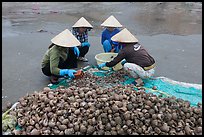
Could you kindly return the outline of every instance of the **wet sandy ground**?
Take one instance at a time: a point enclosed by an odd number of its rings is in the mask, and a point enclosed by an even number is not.
[[[181,3],[170,2],[172,3],[162,2],[149,3],[121,2],[83,2],[85,3],[77,2],[78,3],[70,2],[69,3],[59,2],[61,3],[49,2],[44,3],[34,2],[23,3],[16,2],[12,3],[2,3],[2,106],[4,106],[7,101],[14,103],[21,97],[28,93],[33,93],[34,91],[38,91],[49,84],[49,79],[42,74],[40,65],[42,57],[48,46],[52,38],[66,28],[71,29],[71,27],[82,15],[95,27],[90,33],[89,40],[91,44],[91,48],[86,57],[89,59],[89,63],[79,63],[79,67],[88,65],[89,64],[96,64],[94,57],[97,54],[103,52],[100,42],[100,36],[103,29],[99,26],[105,19],[111,15],[113,15],[138,38],[140,42],[150,53],[156,60],[157,63],[156,76],[164,76],[179,81],[201,84],[202,82],[202,4],[198,2],[194,3],[191,2]],[[37,32],[40,30],[44,30],[44,32]]]

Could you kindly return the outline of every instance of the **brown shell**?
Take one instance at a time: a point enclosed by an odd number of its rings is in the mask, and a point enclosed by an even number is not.
[[[74,129],[72,128],[68,128],[70,129],[65,129],[65,133],[64,131],[65,135],[73,135],[74,133]]]
[[[31,131],[31,133],[29,134],[34,135],[40,135],[40,131],[35,128]]]
[[[80,131],[81,133],[85,133],[87,130],[87,129],[82,123],[80,126]]]

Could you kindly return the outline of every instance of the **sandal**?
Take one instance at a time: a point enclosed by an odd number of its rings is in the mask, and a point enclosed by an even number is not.
[[[53,84],[58,84],[59,82],[58,83],[58,78],[54,76],[51,76],[50,78],[50,82]]]

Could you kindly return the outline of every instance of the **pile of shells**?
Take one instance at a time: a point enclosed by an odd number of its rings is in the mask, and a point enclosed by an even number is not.
[[[21,130],[13,130],[11,134],[20,135],[198,135],[202,134],[202,107],[199,103],[197,107],[191,107],[189,102],[173,97],[165,98],[161,98],[151,93],[146,93],[144,90],[134,91],[134,85],[121,85],[118,80],[122,72],[119,71],[111,76],[103,78],[86,73],[82,79],[73,80],[70,84],[69,88],[60,87],[54,90],[52,90],[47,87],[42,90],[33,94],[29,94],[19,99],[19,103],[16,108],[9,113],[17,118],[18,125],[23,129]],[[107,83],[100,83],[104,81],[116,84],[111,87],[106,87],[102,84],[109,84]]]

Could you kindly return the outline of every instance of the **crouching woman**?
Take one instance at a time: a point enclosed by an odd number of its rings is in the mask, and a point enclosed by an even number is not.
[[[133,35],[125,28],[120,32],[112,37],[111,40],[121,43],[119,44],[123,46],[123,47],[119,52],[118,54],[112,61],[100,64],[99,65],[98,67],[101,68],[106,66],[107,67],[112,67],[114,66],[121,61],[122,61],[122,65],[124,65],[124,69],[137,81],[138,78],[145,79],[152,78],[155,72],[155,62],[154,58],[150,55],[149,54],[142,45],[139,44],[137,38]]]
[[[71,60],[74,55],[75,57],[75,47],[81,44],[75,37],[67,28],[66,30],[65,30],[56,36],[51,40],[52,44],[51,45],[44,55],[42,61],[41,66],[43,74],[50,77],[50,79],[51,83],[56,84],[58,83],[58,78],[66,76],[69,76],[70,78],[74,78],[74,73],[76,73],[76,70],[70,68],[75,68],[72,66],[75,66],[76,62],[74,62]]]

